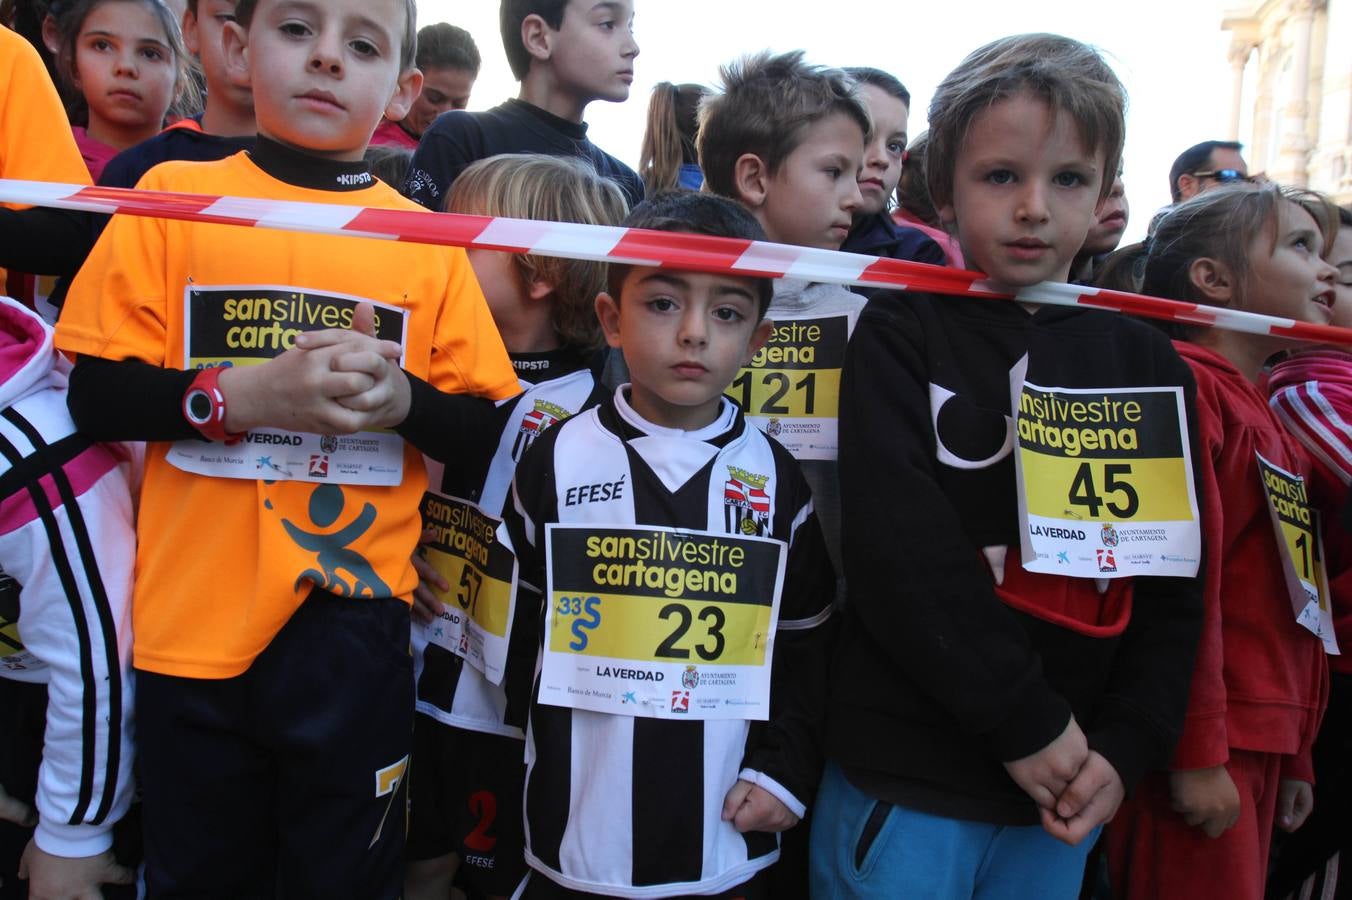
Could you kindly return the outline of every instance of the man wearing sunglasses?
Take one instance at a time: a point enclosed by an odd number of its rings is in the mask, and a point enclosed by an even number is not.
[[[1175,161],[1170,172],[1170,185],[1173,202],[1178,203],[1219,185],[1251,181],[1246,164],[1240,154],[1241,143],[1225,141],[1205,141],[1185,150]]]

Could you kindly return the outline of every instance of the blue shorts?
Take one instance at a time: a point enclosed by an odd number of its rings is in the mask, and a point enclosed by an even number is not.
[[[1004,826],[952,819],[916,811],[873,798],[850,783],[836,763],[828,763],[814,808],[810,854],[811,896],[816,900],[859,898],[898,900],[1024,900],[1031,897],[1072,900],[1078,897],[1088,854],[1098,836],[1097,828],[1074,848],[1054,839],[1039,826]]]

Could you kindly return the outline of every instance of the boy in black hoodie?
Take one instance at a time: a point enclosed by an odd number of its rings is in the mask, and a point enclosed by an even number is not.
[[[863,311],[847,354],[841,393],[841,477],[847,602],[826,730],[829,759],[811,835],[814,896],[893,896],[898,883],[916,897],[1074,897],[1093,838],[1142,771],[1164,762],[1180,728],[1200,619],[1197,516],[1188,438],[1193,381],[1164,336],[1146,325],[1098,311],[908,293],[879,296]],[[1122,86],[1095,51],[1052,34],[1004,38],[976,51],[941,83],[930,110],[929,181],[940,215],[956,228],[966,258],[1001,293],[1064,279],[1115,174],[1124,131]],[[1113,458],[1077,444],[1074,453],[1046,438],[1046,397],[1077,408],[1104,395],[1149,398],[1162,404],[1156,422],[1170,449]],[[1133,546],[1145,504],[1180,494],[1188,499],[1173,544]],[[1055,527],[1053,548],[1031,520],[1047,512],[1046,496],[1070,525]],[[1173,481],[1166,487],[1142,475],[1164,456]],[[1189,560],[1161,572],[1160,550]],[[1116,579],[1130,571],[1171,577]],[[1033,465],[1048,457],[1065,466]]]

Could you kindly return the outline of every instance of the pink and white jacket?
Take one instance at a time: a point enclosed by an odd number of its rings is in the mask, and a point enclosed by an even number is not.
[[[130,599],[135,555],[131,452],[122,446],[95,443],[77,433],[66,407],[68,361],[53,348],[51,328],[29,309],[9,298],[0,296],[0,568],[0,677],[48,684],[48,712],[36,802],[39,818],[35,839],[41,849],[60,856],[81,857],[100,853],[112,846],[111,826],[125,813],[131,798],[132,712]]]
[[[1287,429],[1305,446],[1315,460],[1311,488],[1312,496],[1328,510],[1324,523],[1326,562],[1330,581],[1335,632],[1342,655],[1329,657],[1330,670],[1352,676],[1352,538],[1336,513],[1346,505],[1352,480],[1352,353],[1334,348],[1298,352],[1273,368],[1269,378],[1270,405]]]

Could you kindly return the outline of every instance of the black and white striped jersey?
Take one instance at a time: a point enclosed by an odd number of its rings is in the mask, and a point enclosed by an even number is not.
[[[533,442],[555,424],[601,401],[607,394],[599,385],[594,368],[599,368],[599,356],[591,369],[572,349],[544,354],[516,354],[512,356],[525,392],[501,405],[503,427],[496,437],[496,448],[486,466],[446,467],[428,458],[429,483],[443,499],[453,498],[478,507],[490,521],[498,519],[510,490],[516,464]],[[445,724],[486,733],[523,738],[522,728],[504,723],[505,695],[502,687],[492,683],[461,656],[433,641],[433,631],[440,626],[440,620],[427,626],[414,625],[414,645],[418,659],[416,710]]]
[[[546,433],[519,465],[504,522],[519,559],[521,588],[513,643],[518,652],[539,655],[543,614],[538,598],[546,582],[544,550],[547,524],[612,526],[653,525],[697,531],[768,537],[789,545],[771,666],[769,721],[656,718],[580,710],[540,703],[529,664],[508,667],[509,722],[528,717],[526,799],[527,859],[532,867],[570,889],[627,897],[714,893],[737,885],[779,858],[777,835],[739,832],[720,817],[724,798],[739,778],[758,784],[802,816],[819,776],[818,727],[823,715],[829,628],[835,581],[804,477],[788,451],[747,423],[737,405],[725,399],[719,420],[698,432],[682,432],[650,425],[627,405],[623,386],[612,398]]]

